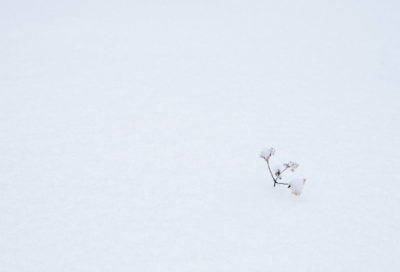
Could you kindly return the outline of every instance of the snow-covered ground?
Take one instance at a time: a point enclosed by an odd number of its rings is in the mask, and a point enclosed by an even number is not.
[[[400,3],[396,1],[179,1],[56,1],[0,0],[0,271],[13,272],[190,271],[305,271],[400,271],[400,187],[398,168],[400,164]],[[271,158],[272,166],[293,160],[301,164],[296,172],[284,173],[284,182],[300,178],[307,179],[302,195],[296,197],[284,186],[274,187],[266,163],[258,156],[263,147],[274,147],[277,153]]]

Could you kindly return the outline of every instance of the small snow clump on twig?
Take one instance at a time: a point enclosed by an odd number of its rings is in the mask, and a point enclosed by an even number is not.
[[[280,177],[280,176],[282,172],[282,171],[279,165],[275,165],[277,166],[274,166],[273,171],[274,169],[274,173],[277,178],[282,179],[282,177]]]
[[[261,152],[260,156],[266,160],[268,160],[271,156],[275,154],[275,149],[273,148],[264,148]]]
[[[301,194],[305,183],[306,179],[296,179],[289,183],[288,189],[289,188],[291,188],[292,193],[297,196]]]
[[[293,161],[289,162],[288,166],[290,167],[292,172],[294,172],[297,167],[298,169],[299,165],[299,164],[295,162],[291,162]]]

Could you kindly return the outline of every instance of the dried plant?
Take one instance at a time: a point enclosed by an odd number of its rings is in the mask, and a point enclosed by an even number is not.
[[[269,171],[274,182],[274,187],[278,184],[283,185],[287,185],[289,189],[290,187],[291,189],[293,194],[297,196],[300,195],[304,186],[306,179],[297,179],[293,180],[289,183],[285,183],[279,182],[277,181],[282,179],[282,175],[287,169],[291,169],[292,173],[293,172],[299,167],[299,164],[293,161],[288,162],[290,163],[285,163],[283,164],[284,168],[280,170],[280,167],[275,167],[274,172],[272,172],[269,162],[271,156],[275,154],[275,149],[273,148],[264,148],[261,152],[260,157],[264,159],[267,163]]]

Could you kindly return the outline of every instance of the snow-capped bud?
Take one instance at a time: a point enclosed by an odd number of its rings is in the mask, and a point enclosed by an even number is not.
[[[261,152],[260,156],[266,160],[268,160],[271,156],[272,155],[276,154],[275,153],[275,152],[274,148],[264,148]]]
[[[282,172],[282,170],[281,170],[279,165],[276,165],[274,168],[274,173],[277,178],[282,179],[282,177],[280,177],[280,175]]]
[[[292,193],[297,196],[301,194],[305,183],[306,179],[296,179],[289,183],[288,189],[289,188],[291,188]]]
[[[299,165],[299,164],[295,162],[289,162],[288,166],[292,169],[290,170],[294,172],[297,167],[298,169]]]

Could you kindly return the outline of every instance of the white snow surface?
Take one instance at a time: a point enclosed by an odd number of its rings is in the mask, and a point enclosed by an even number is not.
[[[400,271],[400,249],[399,176],[396,166],[400,164],[399,146],[400,132],[400,1],[167,1],[97,1],[1,0],[0,8],[0,270],[9,272],[134,271],[299,271]],[[295,172],[285,171],[282,182],[298,178],[307,178],[306,187],[300,197],[294,197],[286,186],[274,186],[265,161],[258,156],[262,146],[273,146],[277,153],[270,158],[273,165],[295,160],[301,165]]]

